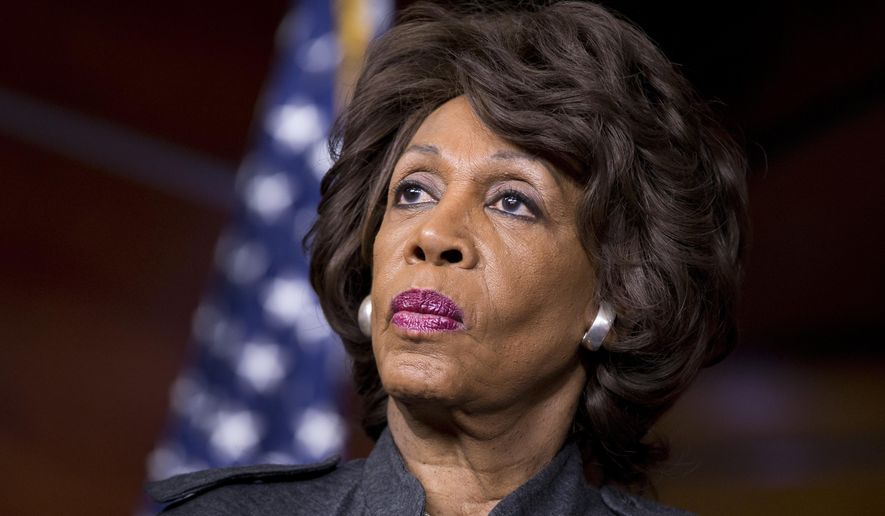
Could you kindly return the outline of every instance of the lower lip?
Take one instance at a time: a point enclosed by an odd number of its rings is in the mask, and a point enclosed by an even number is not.
[[[444,316],[404,311],[400,311],[395,313],[392,317],[391,322],[398,327],[411,332],[420,333],[432,333],[456,331],[463,329],[463,324],[453,319]]]

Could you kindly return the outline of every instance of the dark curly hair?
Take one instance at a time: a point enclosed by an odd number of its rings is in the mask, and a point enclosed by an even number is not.
[[[695,378],[700,368],[723,357],[734,346],[736,294],[746,230],[745,162],[743,155],[684,78],[639,29],[596,4],[570,1],[517,9],[479,6],[455,9],[431,4],[414,5],[403,13],[398,24],[372,45],[351,101],[336,123],[330,143],[336,161],[322,182],[318,219],[306,241],[312,252],[311,279],[329,323],[340,336],[353,362],[353,375],[364,404],[363,428],[375,440],[386,425],[386,394],[380,380],[370,341],[358,330],[357,308],[371,288],[372,247],[385,210],[387,187],[394,164],[425,117],[451,98],[465,95],[481,120],[498,136],[549,161],[584,188],[577,209],[581,242],[596,268],[596,301],[607,300],[618,316],[603,350],[583,355],[588,380],[571,430],[590,464],[595,464],[603,481],[638,487],[646,485],[649,467],[666,457],[666,445],[649,441],[649,429]]]

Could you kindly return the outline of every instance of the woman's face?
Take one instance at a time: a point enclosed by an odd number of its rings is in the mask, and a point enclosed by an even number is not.
[[[392,397],[408,401],[432,400],[447,407],[491,412],[545,399],[583,371],[577,354],[581,338],[596,311],[592,302],[593,268],[579,241],[575,216],[579,187],[548,165],[495,136],[480,122],[463,96],[443,104],[424,121],[397,162],[389,186],[387,208],[374,244],[372,344],[383,385]]]

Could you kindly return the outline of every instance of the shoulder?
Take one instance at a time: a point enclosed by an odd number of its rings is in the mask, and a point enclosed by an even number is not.
[[[324,511],[332,500],[340,500],[346,491],[353,489],[357,485],[362,461],[354,461],[340,466],[337,457],[323,462],[304,465],[260,465],[212,469],[175,476],[165,480],[149,483],[145,489],[156,502],[167,505],[162,514],[185,516],[235,514],[298,514],[292,507]]]
[[[600,494],[604,503],[611,511],[619,516],[690,516],[692,513],[678,509],[668,507],[647,499],[631,494],[612,486],[603,486],[600,490]]]

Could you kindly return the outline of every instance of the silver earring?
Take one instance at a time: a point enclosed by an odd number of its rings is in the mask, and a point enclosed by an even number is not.
[[[601,348],[604,341],[615,319],[615,314],[610,305],[601,301],[598,312],[593,322],[582,338],[582,344],[591,351],[595,351]]]
[[[371,296],[366,296],[363,301],[362,301],[358,310],[358,321],[359,327],[364,336],[371,339],[371,329],[372,305]]]

